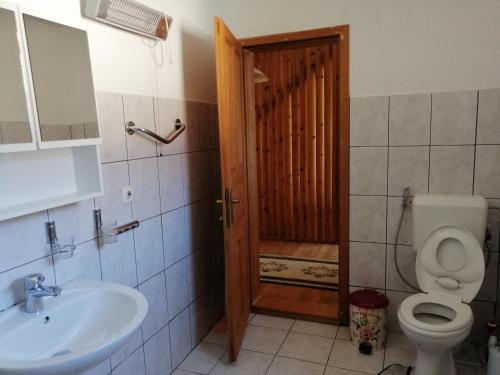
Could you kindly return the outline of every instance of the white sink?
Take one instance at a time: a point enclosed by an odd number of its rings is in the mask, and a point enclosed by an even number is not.
[[[45,308],[40,314],[30,314],[23,311],[24,305],[19,305],[0,313],[0,375],[38,375],[75,374],[104,360],[121,347],[142,322],[148,310],[148,305],[144,296],[134,289],[114,283],[84,280],[75,280],[62,286],[61,296],[44,298]]]

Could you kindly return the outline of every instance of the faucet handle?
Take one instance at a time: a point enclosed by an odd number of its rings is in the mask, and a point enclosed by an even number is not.
[[[41,273],[32,273],[34,274],[29,274],[25,276],[24,277],[24,285],[25,289],[31,289],[39,287],[43,282],[44,282],[45,278]]]

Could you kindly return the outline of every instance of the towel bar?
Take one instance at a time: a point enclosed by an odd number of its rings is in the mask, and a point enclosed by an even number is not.
[[[136,127],[134,122],[130,121],[127,123],[126,128],[127,133],[131,135],[139,132],[147,135],[163,143],[168,144],[177,138],[185,129],[186,125],[181,122],[180,119],[175,119],[175,129],[166,139],[160,136],[148,129]]]

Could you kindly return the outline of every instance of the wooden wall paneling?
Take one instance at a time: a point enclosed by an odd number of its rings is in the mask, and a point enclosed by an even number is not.
[[[301,220],[300,167],[300,128],[301,124],[300,120],[301,114],[300,67],[300,49],[295,49],[291,51],[291,71],[292,85],[291,89],[292,93],[292,138],[291,147],[293,148],[292,157],[292,202],[293,212],[292,221],[293,225],[292,238],[298,238],[301,232],[300,227]]]
[[[333,154],[333,150],[334,128],[335,124],[334,117],[334,91],[335,89],[333,85],[335,72],[334,72],[332,55],[333,49],[331,45],[328,49],[328,57],[325,64],[325,112],[325,196],[325,213],[326,219],[323,224],[325,238],[334,239],[333,232],[334,234],[333,219],[334,214],[333,209],[333,193],[334,175]]]
[[[324,239],[324,227],[326,218],[325,211],[325,201],[324,178],[325,158],[324,145],[325,141],[324,132],[324,99],[325,101],[324,92],[325,81],[324,78],[324,68],[326,56],[325,51],[326,47],[320,46],[318,49],[318,62],[315,67],[316,85],[316,141],[317,146],[316,151],[316,179],[317,183],[316,190],[317,211],[316,228],[316,238],[320,239]]]

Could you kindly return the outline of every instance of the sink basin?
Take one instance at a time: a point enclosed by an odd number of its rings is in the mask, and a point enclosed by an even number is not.
[[[75,280],[62,286],[62,294],[57,297],[45,297],[45,309],[39,314],[29,314],[23,311],[24,305],[19,305],[0,313],[0,375],[40,375],[75,374],[104,360],[120,348],[141,324],[148,310],[148,305],[144,296],[134,289],[114,283],[85,280]]]

